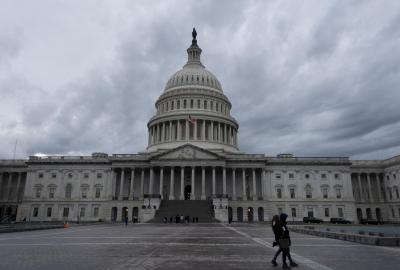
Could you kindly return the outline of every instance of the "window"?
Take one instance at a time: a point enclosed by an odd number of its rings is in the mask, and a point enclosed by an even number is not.
[[[87,191],[88,190],[84,189],[83,188],[82,193],[81,195],[83,199],[87,198]]]
[[[68,218],[69,214],[69,208],[68,207],[64,207],[63,210],[63,216],[64,218]]]
[[[34,207],[33,212],[33,217],[38,217],[39,209],[38,207]]]
[[[40,198],[41,194],[41,187],[36,187],[36,191],[35,196],[36,198]]]
[[[80,210],[80,217],[84,217],[85,215],[85,207],[82,207]]]
[[[93,215],[94,217],[98,217],[99,213],[99,208],[97,207],[96,206],[93,210]]]
[[[295,197],[295,189],[294,188],[290,188],[290,198],[294,199]]]
[[[100,198],[101,194],[101,188],[99,187],[98,186],[95,190],[95,198]]]
[[[51,176],[52,178],[56,178],[57,176],[57,174],[56,173],[52,173]]]
[[[52,207],[48,207],[47,210],[47,217],[51,217],[52,213]]]
[[[275,178],[277,179],[281,179],[281,175],[279,174],[275,174]]]
[[[171,110],[174,110],[174,101],[172,101],[171,104]]]
[[[187,106],[187,100],[185,99],[183,103],[184,104],[183,107],[185,110]]]
[[[395,190],[396,198],[399,199],[399,194],[400,196],[399,191],[398,187],[395,187],[394,190]]]
[[[277,190],[277,198],[282,198],[282,189],[281,188],[277,188],[276,192]]]
[[[305,189],[306,193],[306,198],[310,199],[311,197],[312,199],[312,190],[310,185],[308,185],[310,184],[306,185]]]
[[[341,194],[341,188],[338,187],[334,190],[336,190],[336,198],[340,199],[342,197]]]
[[[340,179],[340,178],[339,174],[335,173],[334,176],[335,179]]]
[[[213,101],[210,101],[210,110],[214,110],[214,105]]]
[[[343,217],[343,208],[338,208],[338,215],[339,217]]]
[[[329,217],[329,208],[325,208],[324,210],[325,214],[325,217]]]
[[[292,217],[296,217],[297,216],[296,213],[296,208],[291,208],[291,213]]]
[[[321,179],[326,179],[326,177],[327,179],[326,174],[321,174]]]
[[[309,174],[305,174],[305,178],[308,179],[309,179]]]
[[[294,179],[294,174],[293,173],[289,173],[289,179]]]
[[[43,173],[39,173],[38,176],[38,178],[43,178]]]
[[[180,109],[180,100],[178,100],[177,103],[177,109]]]
[[[72,191],[72,184],[67,184],[65,190],[65,198],[70,199],[71,199]]]
[[[203,108],[206,109],[207,109],[207,102],[208,101],[204,100],[204,104]]]
[[[190,103],[190,108],[193,108],[193,104],[194,102],[191,98]]]
[[[97,173],[97,178],[100,179],[102,178],[102,173]]]
[[[56,187],[54,185],[50,185],[52,186],[49,186],[48,191],[49,189],[49,198],[52,198],[50,199],[54,198],[55,193],[56,191]]]
[[[197,108],[200,109],[200,100],[197,100]]]
[[[324,199],[328,198],[328,188],[326,187],[322,187],[322,191],[323,197]]]
[[[89,178],[89,173],[84,173],[84,178]]]

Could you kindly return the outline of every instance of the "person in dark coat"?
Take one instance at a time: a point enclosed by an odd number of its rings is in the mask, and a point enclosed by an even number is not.
[[[288,218],[287,214],[283,213],[282,213],[279,218],[279,222],[276,215],[273,219],[272,221],[272,225],[275,237],[275,242],[273,245],[279,244],[279,249],[276,253],[272,261],[271,261],[274,266],[277,266],[276,259],[282,251],[282,261],[283,263],[282,268],[285,269],[290,269],[286,262],[286,258],[288,258],[291,267],[296,267],[299,265],[293,261],[290,255],[290,247],[291,243],[289,231],[287,227],[286,219]]]

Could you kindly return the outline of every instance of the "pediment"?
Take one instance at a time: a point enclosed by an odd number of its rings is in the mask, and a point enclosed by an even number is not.
[[[166,160],[190,160],[194,159],[207,160],[215,160],[220,159],[222,158],[218,155],[212,152],[192,145],[188,144],[187,145],[181,146],[158,155],[153,157],[153,159]]]

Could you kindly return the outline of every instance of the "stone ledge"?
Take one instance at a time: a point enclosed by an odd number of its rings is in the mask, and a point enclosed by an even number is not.
[[[306,229],[301,228],[291,227],[290,230],[294,232],[311,235],[328,238],[331,238],[346,241],[354,242],[362,244],[382,246],[400,246],[400,237],[386,237],[374,236],[364,235],[348,234],[336,232],[326,231],[322,231]]]

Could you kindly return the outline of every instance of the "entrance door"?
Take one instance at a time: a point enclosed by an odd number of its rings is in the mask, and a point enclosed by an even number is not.
[[[186,185],[185,190],[184,188],[185,200],[190,200],[191,196],[191,185]]]
[[[252,207],[249,207],[247,210],[248,216],[248,220],[249,222],[253,222],[254,220],[254,211]]]
[[[359,222],[361,222],[362,216],[362,209],[361,208],[357,208],[357,217]]]
[[[376,208],[375,210],[376,212],[376,217],[379,222],[381,221],[382,217],[381,218],[381,213],[380,208]]]
[[[128,209],[127,207],[123,207],[122,210],[121,219],[122,217],[122,222],[126,222],[125,221],[128,216]]]
[[[111,210],[111,221],[114,222],[116,221],[117,217],[117,207],[113,207]]]

